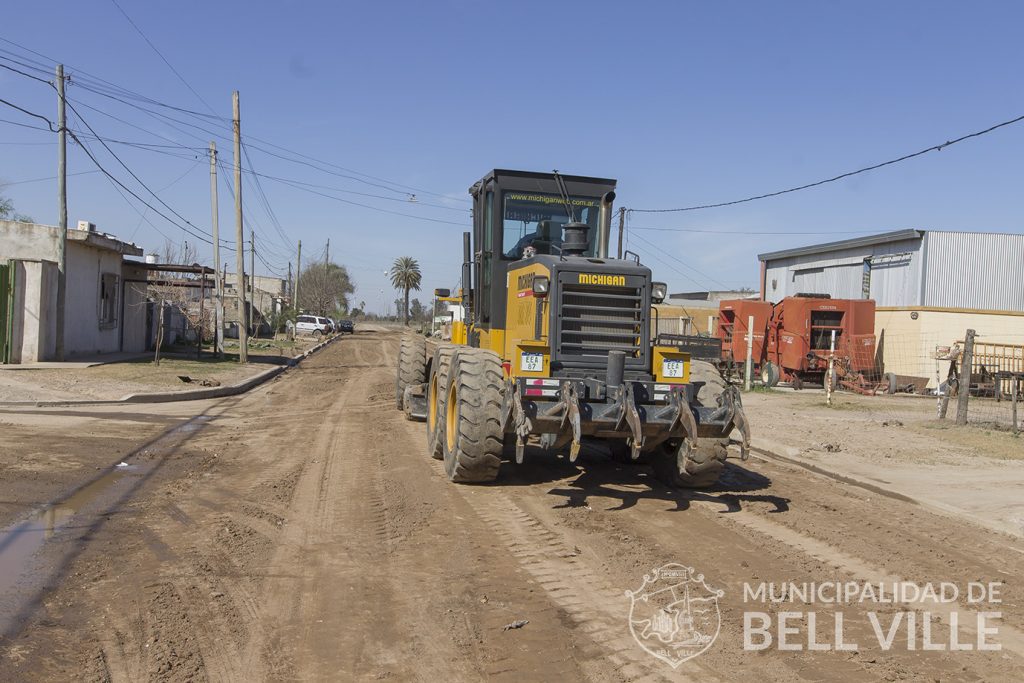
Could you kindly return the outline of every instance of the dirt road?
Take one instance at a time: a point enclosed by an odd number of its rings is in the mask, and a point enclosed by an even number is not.
[[[643,465],[616,465],[592,448],[575,464],[529,452],[525,466],[503,465],[499,486],[458,486],[448,483],[439,462],[427,458],[423,424],[406,422],[394,408],[392,382],[398,337],[388,333],[361,333],[334,344],[276,380],[242,397],[214,402],[158,406],[135,415],[114,408],[0,413],[5,436],[0,464],[0,523],[10,524],[0,543],[0,680],[510,680],[1024,680],[1024,541],[987,531],[905,502],[776,462],[732,463],[721,486],[701,493],[666,490]],[[630,597],[652,570],[672,562],[694,569],[693,593],[719,592],[717,624],[707,650],[675,668],[644,651],[630,632]],[[852,582],[890,585],[902,581],[959,586],[958,600],[936,606],[851,599],[838,604],[788,593],[776,604],[755,595],[759,584]],[[950,644],[977,644],[977,612],[1001,612],[987,621],[999,650],[950,650]],[[916,615],[912,650],[902,620],[888,649],[880,644],[872,614],[886,637],[896,613]],[[755,612],[775,620],[772,645],[757,650],[764,634],[743,624]],[[971,581],[1000,586],[997,599],[969,604],[965,592]],[[25,460],[43,458],[64,473],[55,479]],[[779,615],[796,630],[780,650]],[[817,625],[810,650],[808,613]],[[842,613],[842,640],[836,637],[836,613]]]

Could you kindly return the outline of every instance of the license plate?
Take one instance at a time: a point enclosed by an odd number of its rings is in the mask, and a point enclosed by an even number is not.
[[[663,359],[662,364],[662,376],[668,378],[683,378],[684,374],[685,365],[683,360],[679,360]]]
[[[543,372],[543,354],[541,353],[522,352],[521,357],[521,362],[520,366],[522,371],[527,372]]]

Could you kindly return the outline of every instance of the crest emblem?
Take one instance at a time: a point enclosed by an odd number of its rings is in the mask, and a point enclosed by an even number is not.
[[[719,634],[721,624],[718,599],[724,595],[724,591],[712,588],[705,581],[703,574],[697,574],[693,568],[674,563],[669,563],[646,574],[640,589],[624,592],[631,601],[629,619],[630,631],[640,646],[650,654],[675,668],[709,649]]]

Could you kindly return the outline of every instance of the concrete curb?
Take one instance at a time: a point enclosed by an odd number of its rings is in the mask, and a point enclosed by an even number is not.
[[[779,462],[811,472],[845,484],[855,486],[876,494],[956,517],[963,521],[972,523],[987,530],[1007,534],[1017,539],[1016,530],[1010,525],[986,518],[941,501],[901,492],[894,489],[885,487],[856,475],[827,468],[815,463],[807,462],[798,456],[799,450],[782,444],[758,439],[758,445],[751,445],[751,455],[762,460]],[[779,452],[792,452],[794,455],[784,455]]]
[[[342,338],[342,335],[337,335],[288,360],[286,364],[272,367],[233,385],[174,392],[140,393],[127,395],[119,399],[97,400],[72,400],[34,401],[0,402],[0,408],[90,406],[161,403],[198,400],[232,396],[245,393],[294,367],[314,353]]]

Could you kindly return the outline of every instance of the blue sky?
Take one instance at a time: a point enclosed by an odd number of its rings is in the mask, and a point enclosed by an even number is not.
[[[1024,114],[1019,28],[1024,20],[1024,5],[1010,2],[517,2],[192,2],[117,1],[219,118],[214,120],[159,110],[226,136],[233,88],[241,91],[243,135],[350,169],[362,182],[289,162],[250,147],[253,168],[259,173],[332,188],[317,190],[381,209],[468,225],[467,187],[492,167],[551,170],[619,179],[619,206],[665,208],[726,201],[798,185],[895,157]],[[678,214],[630,214],[629,244],[674,291],[757,284],[758,252],[906,227],[1021,232],[1023,123],[899,165],[803,192],[731,207]],[[204,231],[210,222],[208,166],[200,151],[210,134],[142,112],[74,85],[75,75],[83,71],[167,104],[207,114],[206,105],[177,78],[109,0],[82,3],[16,4],[7,10],[0,35],[50,59],[0,41],[1,57],[62,60],[73,78],[68,97],[106,113],[79,107],[84,118],[105,138],[170,145],[174,156],[112,144],[116,153],[175,210]],[[300,238],[305,259],[321,254],[329,237],[332,259],[348,266],[359,288],[354,299],[375,310],[395,297],[383,273],[395,256],[412,255],[423,263],[425,292],[457,282],[463,227],[355,207],[264,178],[263,187],[285,234],[278,234],[250,185],[243,188],[259,249],[272,268],[282,271]],[[152,250],[165,240],[96,173],[69,178],[69,219],[89,218],[103,229]],[[54,175],[56,152],[52,134],[0,123],[0,182],[15,183]],[[1,97],[52,119],[56,102],[49,86],[0,71]],[[49,224],[56,221],[55,183],[46,181],[2,187],[21,211]],[[221,184],[221,235],[233,236],[232,199]],[[95,142],[100,162],[140,194],[145,194]],[[69,172],[93,168],[80,148],[69,149]],[[0,104],[0,119],[37,126],[40,122]],[[148,211],[154,225],[176,241],[188,236]],[[714,231],[697,233],[643,230],[654,227]],[[220,139],[221,159],[230,162],[230,144]],[[802,235],[736,233],[815,232]],[[409,204],[406,185],[420,201]]]

